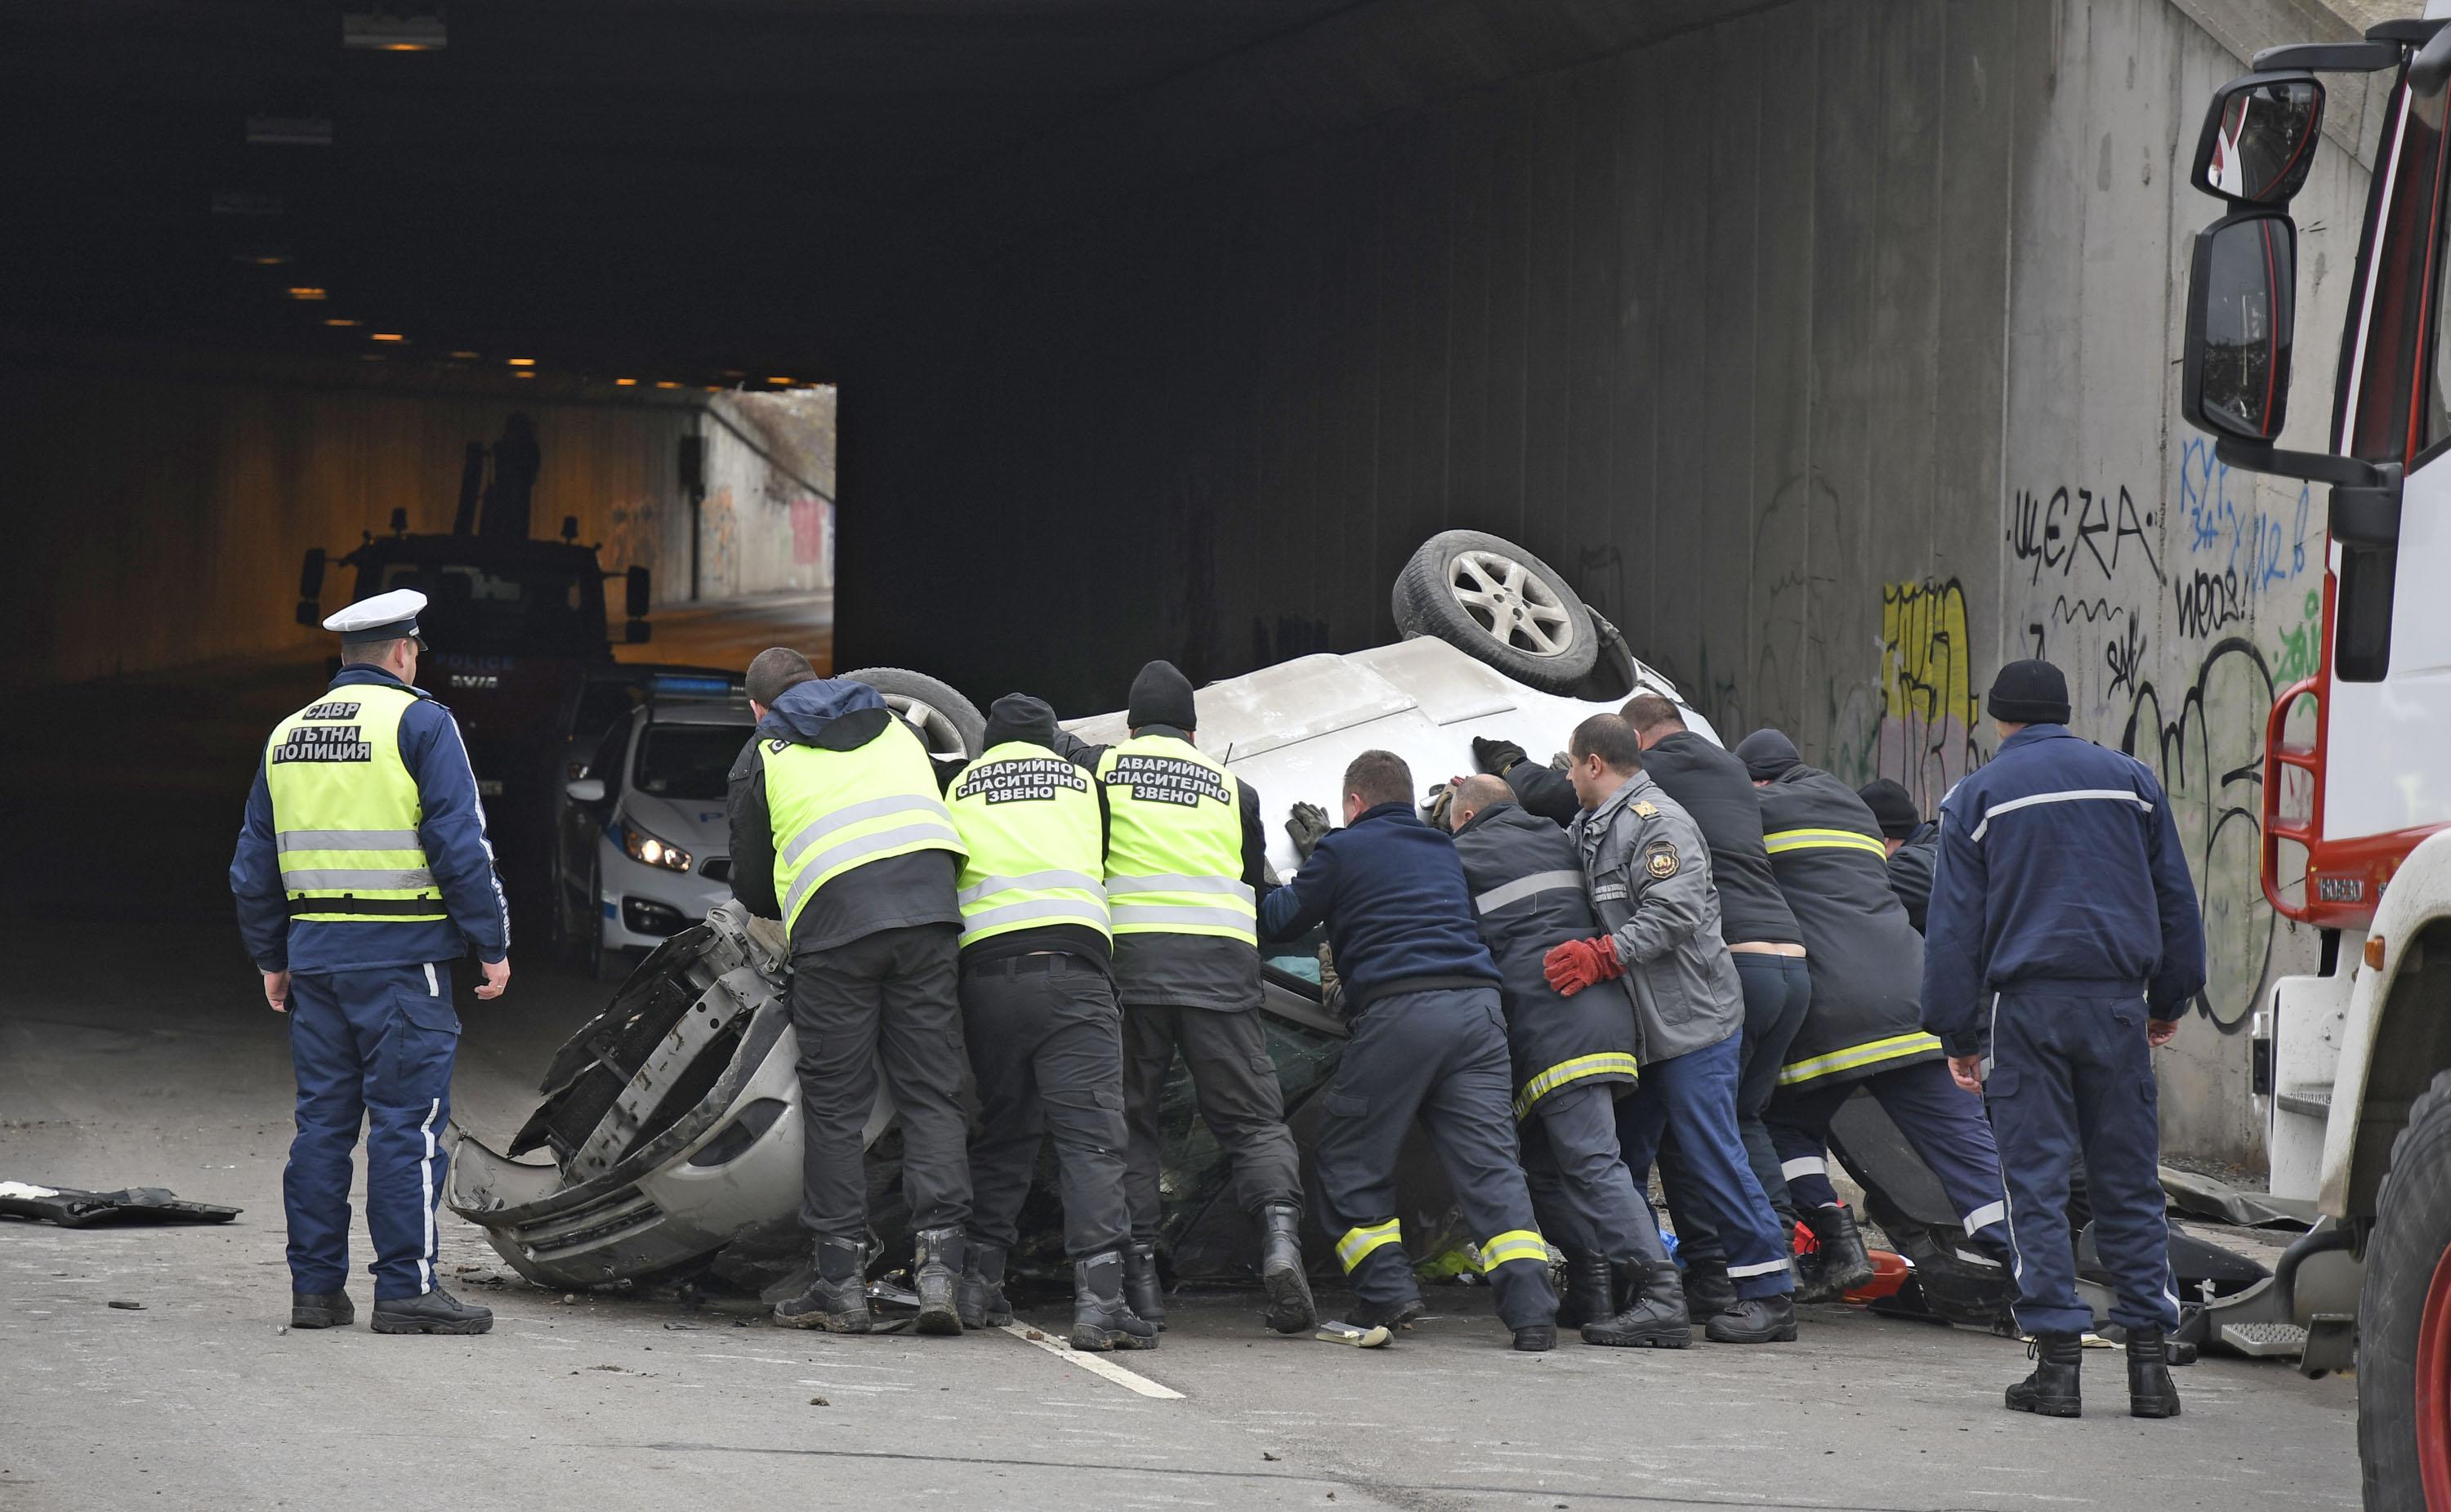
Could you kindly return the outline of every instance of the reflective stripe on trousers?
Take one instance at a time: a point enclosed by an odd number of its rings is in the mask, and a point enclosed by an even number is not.
[[[1349,1273],[1372,1252],[1383,1246],[1400,1242],[1400,1220],[1391,1219],[1379,1224],[1360,1226],[1349,1230],[1335,1244],[1336,1254],[1344,1270]]]
[[[1632,1077],[1638,1073],[1637,1057],[1630,1052],[1607,1051],[1577,1057],[1549,1068],[1530,1079],[1521,1090],[1513,1105],[1514,1117],[1520,1122],[1528,1116],[1534,1105],[1544,1095],[1575,1081],[1600,1075],[1620,1074]]]

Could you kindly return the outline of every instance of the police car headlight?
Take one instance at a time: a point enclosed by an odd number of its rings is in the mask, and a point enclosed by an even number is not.
[[[625,821],[620,828],[624,851],[632,858],[644,864],[678,873],[688,873],[692,868],[693,858],[689,853]]]

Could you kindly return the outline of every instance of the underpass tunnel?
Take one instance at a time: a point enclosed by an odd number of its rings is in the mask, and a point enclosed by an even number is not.
[[[2194,811],[2238,808],[2271,689],[2303,652],[2323,533],[2298,496],[2224,470],[2175,416],[2185,248],[2216,207],[2185,182],[2204,99],[2260,46],[2356,36],[2375,7],[2216,0],[1666,0],[1641,5],[1436,0],[1268,0],[1156,9],[1129,0],[524,0],[388,16],[328,0],[131,1],[108,8],[13,8],[0,22],[0,89],[22,124],[1,173],[13,231],[0,245],[0,467],[22,571],[0,604],[18,791],[175,794],[147,810],[181,858],[137,867],[124,819],[91,846],[57,803],[32,821],[86,877],[70,888],[11,875],[8,904],[87,910],[129,894],[211,915],[252,739],[311,691],[323,643],[294,617],[302,553],[453,523],[473,442],[495,477],[511,415],[527,416],[539,450],[529,534],[551,540],[567,514],[608,570],[651,569],[653,639],[620,655],[736,668],[767,638],[816,646],[818,596],[833,665],[916,668],[985,702],[1019,688],[1074,717],[1120,708],[1134,668],[1165,655],[1200,681],[1395,638],[1389,589],[1412,550],[1441,528],[1489,530],[1540,555],[1730,737],[1774,722],[1848,781],[1896,776],[1928,807],[1990,748],[1978,693],[2004,657],[2048,654],[2069,671],[2081,733],[2146,755]],[[2343,83],[2304,200],[2305,351],[2339,328],[2381,111]],[[2275,927],[2236,835],[2210,822],[2191,857],[2221,927],[2206,1010],[2227,1029],[2311,944]],[[2180,1073],[2173,1141],[2209,1153],[2252,1154],[2245,1036],[2223,1033]],[[2319,444],[2330,362],[2302,360],[2293,425]]]

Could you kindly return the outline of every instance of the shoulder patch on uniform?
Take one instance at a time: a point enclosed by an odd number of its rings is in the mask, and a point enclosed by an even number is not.
[[[1654,880],[1664,880],[1676,874],[1682,862],[1674,842],[1659,839],[1646,846],[1644,864],[1647,874]]]
[[[1633,813],[1643,818],[1657,817],[1661,811],[1654,804],[1646,800],[1637,800],[1630,805]]]
[[[767,740],[767,748],[771,754],[779,754],[788,748],[793,742],[785,738],[774,737]]]

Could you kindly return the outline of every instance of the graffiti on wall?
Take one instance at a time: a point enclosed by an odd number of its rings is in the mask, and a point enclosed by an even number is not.
[[[1880,715],[1872,767],[1874,774],[1900,781],[1927,813],[1935,810],[1948,789],[1982,759],[1974,738],[1980,714],[1966,595],[1960,580],[1892,582],[1882,588]]]

